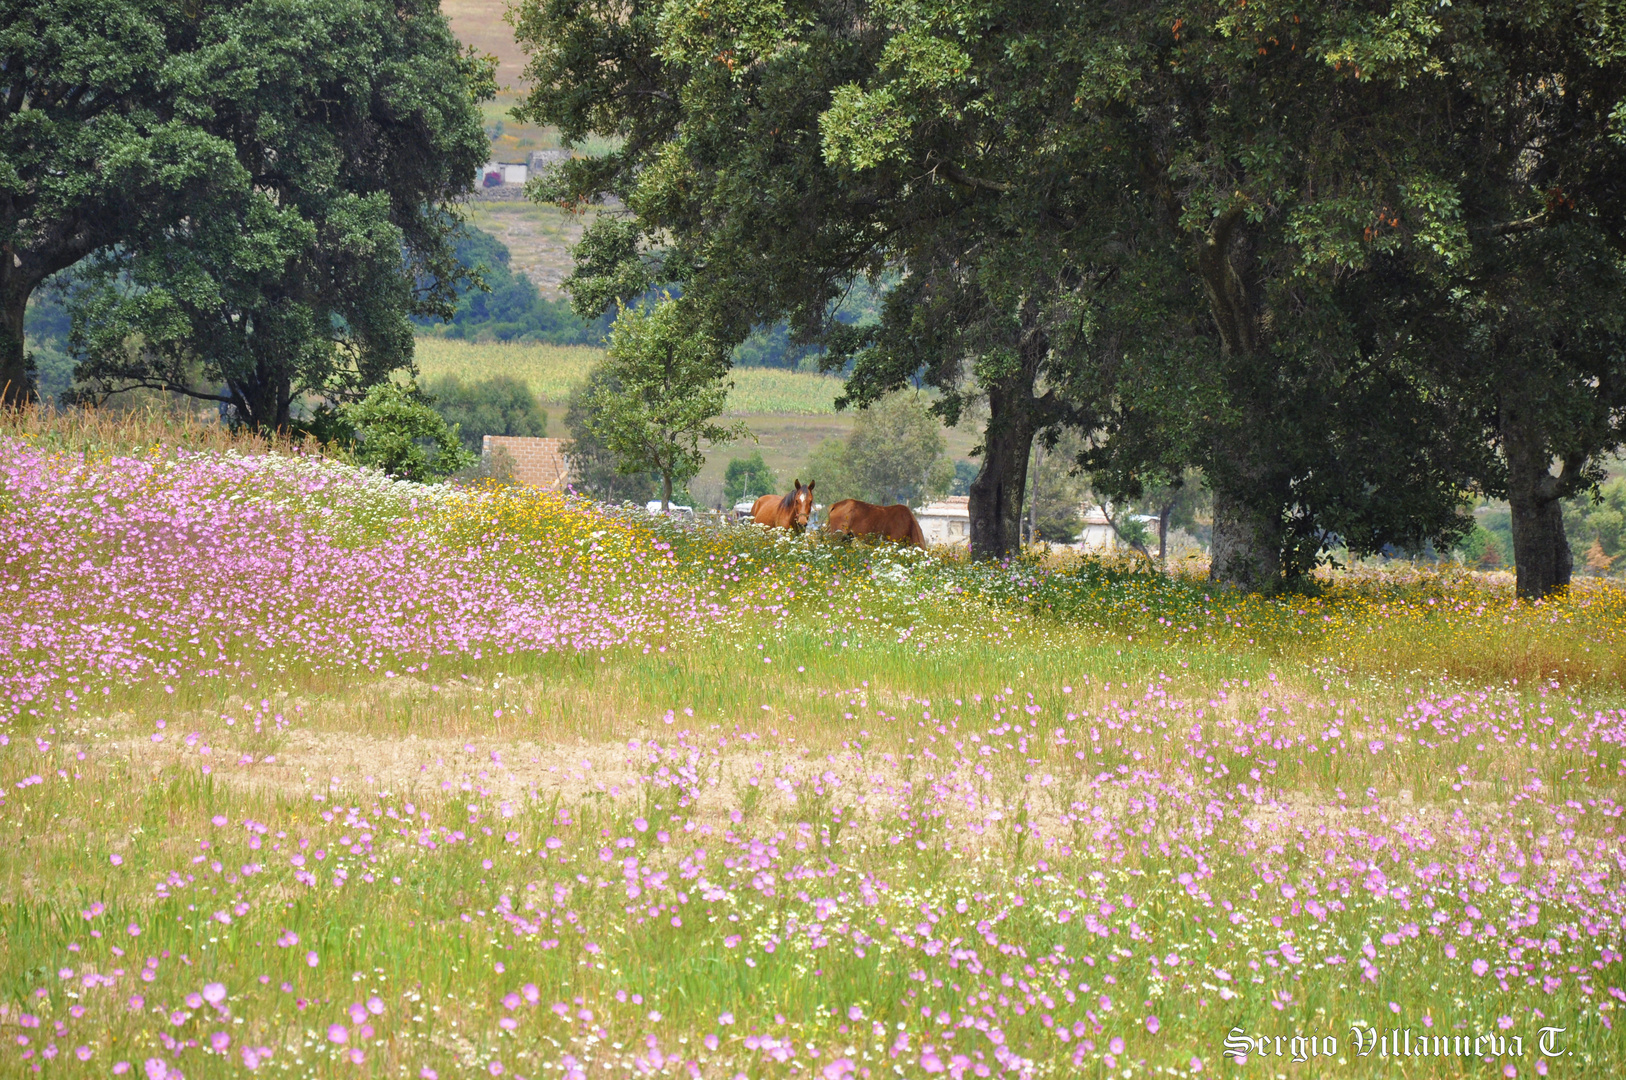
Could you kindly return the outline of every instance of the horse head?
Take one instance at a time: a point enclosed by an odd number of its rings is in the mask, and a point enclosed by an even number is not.
[[[793,491],[785,497],[784,504],[789,516],[789,527],[799,531],[805,529],[813,508],[813,495],[814,481],[810,481],[805,488],[801,485],[798,477],[794,482]]]

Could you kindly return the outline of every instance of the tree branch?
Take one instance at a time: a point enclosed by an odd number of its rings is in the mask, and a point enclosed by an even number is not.
[[[1014,189],[1012,184],[969,175],[951,162],[944,161],[939,167],[948,178],[965,186],[1003,193],[1007,193]]]
[[[1550,214],[1545,211],[1523,219],[1495,224],[1488,229],[1490,235],[1497,236],[1517,235],[1538,230],[1546,227],[1552,223]]]
[[[1123,534],[1113,518],[1105,502],[1099,504],[1102,513],[1115,534],[1120,540],[1125,542],[1149,560],[1152,558],[1149,551],[1142,542],[1135,540],[1130,540]]]
[[[203,393],[183,386],[165,382],[144,381],[135,382],[112,390],[106,390],[101,393],[101,400],[106,400],[116,394],[135,389],[151,389],[177,393],[200,400],[231,404],[232,398],[228,395]]]

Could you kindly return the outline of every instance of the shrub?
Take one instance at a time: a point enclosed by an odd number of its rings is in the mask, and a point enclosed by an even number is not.
[[[759,496],[777,491],[780,483],[773,470],[768,467],[759,450],[748,457],[731,459],[726,469],[723,490],[726,502],[731,505],[747,497]]]
[[[354,457],[360,464],[376,466],[395,478],[423,482],[436,479],[469,467],[476,458],[462,448],[455,425],[451,426],[434,410],[415,383],[401,384],[386,382],[374,386],[363,401],[344,407],[342,415],[354,429],[358,442]]]

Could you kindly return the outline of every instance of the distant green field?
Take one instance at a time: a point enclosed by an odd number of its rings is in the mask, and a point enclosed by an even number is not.
[[[420,337],[417,342],[417,362],[425,380],[453,374],[467,381],[508,374],[527,383],[541,402],[565,403],[572,388],[584,380],[589,368],[603,354],[601,349],[583,346],[481,343]],[[731,376],[735,385],[728,402],[731,414],[773,414],[822,415],[834,413],[833,402],[842,385],[838,378],[776,369],[735,368]]]

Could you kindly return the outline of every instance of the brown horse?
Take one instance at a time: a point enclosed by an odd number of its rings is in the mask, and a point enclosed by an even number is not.
[[[835,534],[848,534],[856,537],[873,536],[925,548],[925,539],[920,525],[907,506],[899,504],[880,506],[853,499],[844,499],[833,505],[826,517],[825,531]]]
[[[792,492],[783,496],[765,495],[758,498],[753,505],[752,518],[755,523],[771,527],[786,527],[798,532],[804,530],[813,507],[813,480],[804,489],[797,478]]]

